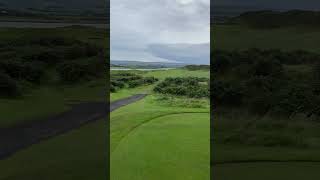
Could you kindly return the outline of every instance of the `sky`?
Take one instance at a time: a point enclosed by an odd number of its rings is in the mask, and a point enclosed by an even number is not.
[[[111,60],[145,61],[148,62],[177,62],[191,64],[209,64],[210,48],[210,0],[121,0],[110,0],[110,14],[111,18],[110,27],[110,35],[111,43],[110,50]]]

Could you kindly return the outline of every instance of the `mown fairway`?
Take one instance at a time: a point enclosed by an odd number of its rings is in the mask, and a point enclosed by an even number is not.
[[[209,139],[209,101],[204,99],[202,100],[193,100],[186,98],[174,98],[170,100],[162,100],[161,95],[155,94],[152,90],[153,85],[132,89],[135,93],[138,88],[143,92],[147,91],[150,95],[144,99],[138,102],[119,109],[111,113],[110,131],[111,141],[111,179],[131,180],[166,179],[175,179],[179,180],[188,179],[209,179],[209,161],[210,157],[209,148],[210,144]],[[193,76],[208,77],[209,71],[190,71],[183,69],[176,69],[178,70],[142,72],[143,76],[153,76],[160,79],[160,83],[166,77],[180,77]],[[123,89],[111,94],[111,97],[117,97],[117,93],[123,96],[130,96],[130,90]]]

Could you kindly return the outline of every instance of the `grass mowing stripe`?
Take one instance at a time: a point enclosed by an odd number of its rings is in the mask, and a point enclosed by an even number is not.
[[[125,135],[121,137],[117,144],[115,146],[111,153],[111,154],[116,150],[118,146],[122,141],[124,139],[132,133],[137,129],[142,126],[150,122],[159,118],[173,115],[186,114],[206,114],[210,112],[181,112],[177,113],[169,113],[164,115],[160,115],[150,119],[144,121],[140,123],[142,124],[137,124],[137,125],[132,127]]]
[[[144,125],[136,130],[123,140],[111,157],[111,175],[112,179],[131,180],[145,180],[149,179],[158,180],[164,179],[187,180],[203,180],[209,178],[210,158],[209,146],[210,146],[209,128],[210,118],[209,113],[189,113],[185,114],[177,114],[168,116],[164,116]]]

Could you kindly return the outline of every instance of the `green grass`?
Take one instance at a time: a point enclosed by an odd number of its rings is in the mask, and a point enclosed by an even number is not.
[[[135,88],[127,88],[119,90],[118,91],[114,93],[110,93],[110,98],[111,102],[117,100],[121,99],[137,94],[148,94],[153,91],[152,90],[154,86],[155,85],[151,85],[147,86],[142,86]]]
[[[71,108],[66,104],[72,101],[94,101],[98,100],[102,101],[106,99],[105,94],[106,90],[105,79],[100,79],[89,82],[83,82],[78,84],[66,86],[61,84],[43,85],[34,89],[30,92],[25,92],[23,98],[9,99],[0,98],[0,127],[6,127],[38,118],[45,117],[49,115],[56,114]],[[51,28],[44,29],[22,28],[0,28],[0,40],[4,42],[19,39],[29,39],[43,37],[62,37],[71,38],[100,45],[108,50],[108,37],[104,29],[98,29],[87,27],[73,26],[75,27]],[[50,77],[47,82],[51,81],[56,77]],[[36,49],[30,49],[34,51]]]
[[[47,180],[66,180],[75,179],[79,180],[98,179],[107,179],[105,170],[108,165],[106,158],[105,148],[107,147],[106,134],[107,126],[106,121],[102,120],[97,122],[83,127],[79,129],[44,142],[40,144],[34,145],[29,148],[19,152],[8,159],[0,161],[0,166],[1,170],[0,177],[1,180],[19,180],[23,179],[28,180],[40,179]]]
[[[209,179],[209,162],[210,158],[209,145],[210,147],[209,132],[210,117],[209,110],[209,99],[193,99],[163,96],[152,93],[152,86],[132,89],[124,89],[110,95],[112,100],[118,97],[123,97],[147,91],[152,94],[144,99],[135,103],[119,109],[111,113],[110,129],[111,157],[111,180],[119,179],[124,180],[175,179],[179,180],[186,179]],[[186,77],[190,76],[203,77],[209,77],[209,71],[189,71],[185,69],[176,69],[174,70],[139,72],[135,72],[147,77],[152,76],[160,79],[161,81],[168,77]]]
[[[252,163],[248,164],[242,164],[224,165],[214,166],[212,172],[212,176],[214,179],[225,180],[258,180],[256,179],[263,180],[281,180],[288,179],[292,180],[311,179],[316,179],[320,178],[319,170],[320,166],[320,163]]]
[[[210,77],[210,72],[206,70],[202,70],[192,71],[181,68],[176,69],[161,71],[149,71],[144,74],[144,76],[153,76],[162,80],[169,77],[186,77],[190,76],[195,77]]]
[[[79,180],[98,179],[107,179],[106,168],[108,167],[107,156],[105,149],[108,148],[107,143],[107,122],[102,120],[85,126],[78,129],[43,142],[39,144],[33,145],[15,154],[10,158],[0,161],[0,167],[1,171],[0,176],[0,180],[18,180],[22,179],[29,180],[39,179],[48,180],[66,180],[75,179]],[[67,104],[82,101],[102,101],[106,100],[106,88],[105,79],[97,79],[97,80],[70,85],[46,85],[34,89],[29,93],[24,94],[24,97],[15,99],[0,99],[0,128],[7,127],[39,118],[44,117],[64,111],[70,108]],[[0,40],[3,41],[22,38],[43,37],[47,37],[51,35],[62,37],[69,37],[102,45],[108,49],[108,38],[106,30],[82,27],[68,27],[64,28],[38,29],[0,28]]]
[[[106,48],[108,48],[108,43],[107,43],[109,38],[106,33],[108,32],[104,29],[97,29],[92,27],[88,27],[72,26],[74,27],[52,28],[0,28],[0,40],[3,41],[13,40],[18,39],[25,38],[42,37],[54,36],[78,39],[79,40],[96,44],[104,46]]]
[[[272,179],[276,180],[285,179],[295,180],[306,179],[316,179],[320,177],[317,171],[320,167],[320,163],[307,163],[287,162],[279,163],[265,162],[253,163],[256,161],[319,161],[320,157],[318,151],[320,144],[319,123],[303,117],[297,117],[292,119],[268,117],[269,116],[258,117],[240,109],[236,114],[233,109],[229,108],[222,111],[220,109],[215,112],[214,125],[214,139],[212,163],[217,163],[235,161],[252,161],[251,163],[225,164],[213,165],[213,171],[212,172],[214,179],[229,180],[267,180]],[[319,29],[306,28],[302,27],[270,29],[255,29],[237,25],[214,25],[212,28],[213,37],[212,35],[213,48],[225,50],[246,50],[251,48],[268,49],[279,49],[287,51],[298,50],[304,50],[319,53],[320,49],[318,45],[320,38],[320,34]],[[297,79],[304,79],[309,76],[313,68],[309,65],[289,65],[284,68],[290,73],[290,77]],[[227,74],[220,78],[230,79]]]
[[[320,34],[319,29],[315,28],[290,28],[268,29],[265,30],[249,28],[244,26],[236,25],[213,25],[212,28],[212,33],[213,33],[211,41],[214,48],[228,50],[245,50],[249,48],[274,49],[291,50],[295,50],[299,49],[311,51],[316,52],[320,52],[320,47],[317,45],[320,40]]]
[[[209,176],[209,108],[191,108],[163,106],[153,99],[156,98],[152,95],[145,99],[117,110],[111,113],[110,131],[111,155],[111,171],[112,179],[137,179],[141,180],[150,178],[155,179],[163,177],[167,179],[207,179]],[[140,171],[148,166],[149,170],[144,173]],[[170,167],[162,165],[165,163],[171,163]],[[123,157],[126,161],[119,162]],[[192,167],[193,171],[188,170]],[[176,149],[177,146],[182,147]],[[176,173],[178,172],[186,172],[184,173]],[[153,158],[152,162],[149,160]],[[141,138],[143,136],[147,137]]]
[[[210,76],[209,71],[202,70],[194,71],[190,71],[185,69],[179,68],[178,69],[174,69],[161,71],[130,71],[128,72],[135,73],[142,75],[146,77],[155,77],[159,79],[160,81],[163,80],[168,77],[186,77],[190,76],[197,77],[208,77]],[[110,100],[112,101],[128,97],[136,94],[143,93],[148,93],[146,94],[152,93],[152,89],[153,89],[155,85],[150,85],[148,86],[142,86],[135,88],[127,88],[119,90],[118,91],[114,93],[110,93]],[[117,73],[117,71],[113,71],[112,73]],[[122,72],[124,71],[119,71]]]
[[[201,114],[197,113],[190,113],[186,114],[181,114],[169,115],[156,118],[149,122],[142,125],[134,130],[123,139],[111,155],[111,175],[112,179],[131,180],[140,180],[147,179],[160,180],[164,179],[187,180],[192,180],[196,179],[203,180],[209,179],[209,161],[210,157],[209,142],[209,114],[205,113]]]
[[[72,102],[76,103],[79,101],[103,101],[105,96],[104,95],[106,91],[104,91],[105,87],[104,80],[98,80],[94,81],[77,85],[62,86],[56,87],[41,87],[33,91],[29,94],[22,98],[12,99],[0,99],[0,112],[1,116],[0,123],[0,127],[6,127],[16,125],[16,124],[34,120],[36,118],[40,118],[59,113],[67,110],[71,108],[67,104]]]

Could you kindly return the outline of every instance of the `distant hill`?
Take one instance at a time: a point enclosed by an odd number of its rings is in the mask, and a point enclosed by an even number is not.
[[[111,67],[117,67],[134,68],[143,68],[147,69],[156,68],[174,68],[183,67],[187,64],[180,63],[176,63],[158,62],[150,62],[132,61],[127,61],[123,60],[125,61],[111,61]]]
[[[45,8],[49,6],[57,6],[62,7],[66,9],[83,9],[83,10],[99,8],[106,8],[109,3],[110,0],[0,0],[0,4],[6,4],[7,7],[14,8],[25,8],[23,9],[32,8]]]
[[[289,10],[291,11],[280,12],[282,11],[255,11],[242,13],[242,14],[230,20],[230,23],[242,24],[257,28],[268,28],[291,27],[297,26],[312,27],[320,27],[320,11],[293,10]]]
[[[0,0],[0,17],[3,19],[8,20],[8,18],[15,19],[13,18],[36,19],[40,19],[51,20],[49,19],[58,20],[72,20],[76,21],[78,20],[93,21],[109,22],[109,0],[66,0],[68,1],[60,0]]]
[[[21,14],[27,16],[28,14],[39,15],[48,15],[73,16],[77,15],[79,16],[106,17],[108,20],[109,8],[109,0],[0,0],[0,8],[7,10],[11,12],[16,12],[12,15],[19,16]],[[11,15],[13,14],[8,14]]]

